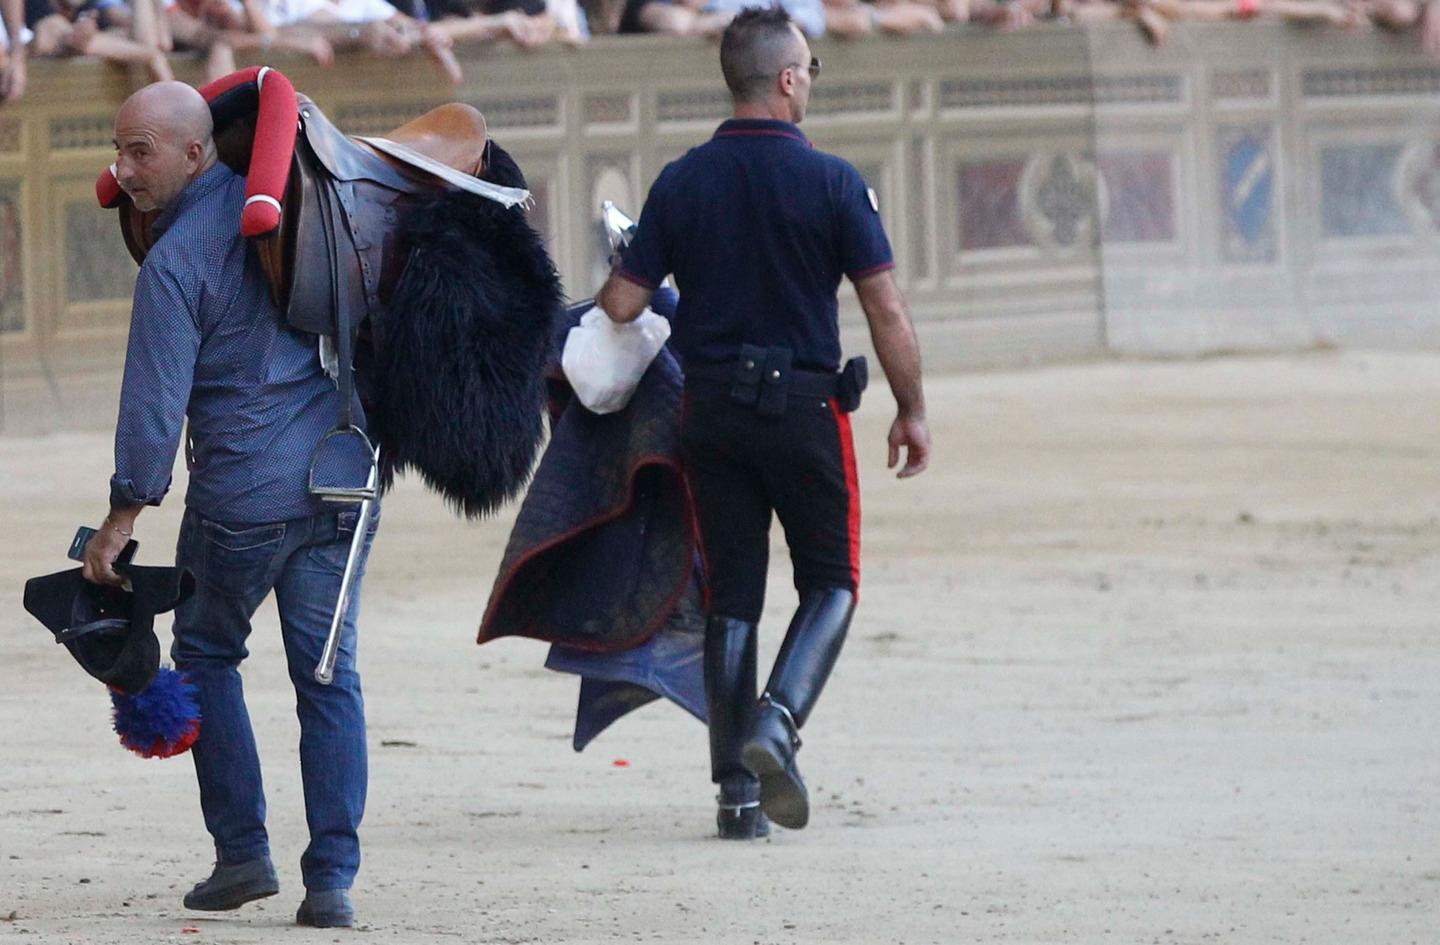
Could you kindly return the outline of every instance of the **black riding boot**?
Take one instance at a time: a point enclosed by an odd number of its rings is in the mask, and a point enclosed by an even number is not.
[[[704,657],[704,676],[709,724],[709,736],[713,781],[720,786],[717,817],[719,836],[723,839],[751,839],[768,835],[770,827],[759,807],[759,781],[745,766],[741,758],[742,743],[754,720],[756,700],[756,651],[757,629],[755,624],[720,616],[711,616],[707,621]]]
[[[802,593],[800,604],[788,630],[759,705],[752,732],[741,751],[744,764],[759,777],[763,812],[778,824],[793,829],[803,828],[809,820],[808,793],[794,760],[801,743],[799,732],[813,709],[842,648],[854,609],[855,595],[850,590],[836,588]]]

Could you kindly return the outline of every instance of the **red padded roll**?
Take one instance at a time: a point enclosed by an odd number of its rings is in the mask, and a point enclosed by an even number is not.
[[[257,78],[262,71],[274,71],[262,66],[253,66],[234,72],[201,86],[198,90],[207,103],[213,103],[216,98],[234,88],[244,85],[256,83]]]
[[[211,87],[227,83],[214,94],[227,90],[245,80],[229,81],[252,73],[258,92],[259,103],[246,187],[246,201],[241,220],[241,233],[248,237],[259,236],[275,230],[280,224],[282,198],[286,188],[298,129],[299,113],[296,93],[290,80],[281,73],[268,67],[252,67],[212,83],[201,90],[204,95]],[[214,97],[207,94],[207,102]]]
[[[263,235],[276,229],[280,222],[282,198],[286,188],[298,128],[299,114],[297,97],[292,82],[281,73],[268,67],[253,66],[221,78],[200,88],[199,92],[211,106],[224,94],[250,84],[257,88],[258,108],[246,189],[246,201],[241,220],[241,233],[247,237]],[[102,207],[111,208],[118,206],[124,195],[115,177],[113,165],[100,174],[96,184],[97,198]]]
[[[112,164],[101,172],[96,182],[96,192],[99,203],[103,208],[112,209],[119,205],[124,194],[114,174],[115,166]]]

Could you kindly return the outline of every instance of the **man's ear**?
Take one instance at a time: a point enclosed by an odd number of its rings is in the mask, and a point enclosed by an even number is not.
[[[794,93],[796,85],[795,72],[793,68],[787,67],[779,72],[777,79],[781,93],[786,97],[791,97]]]
[[[193,140],[186,145],[186,154],[187,160],[198,166],[203,161],[206,150],[204,144],[197,140]]]

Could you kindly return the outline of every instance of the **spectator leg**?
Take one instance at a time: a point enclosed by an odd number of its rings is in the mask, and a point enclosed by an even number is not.
[[[1160,12],[1152,6],[1142,0],[1133,9],[1132,15],[1146,37],[1152,45],[1159,46],[1163,45],[1168,38],[1170,21]]]
[[[336,51],[362,50],[390,58],[404,55],[411,50],[412,42],[389,21],[373,21],[362,23],[343,23],[327,14],[320,14],[305,21],[303,25],[317,32],[329,42]]]
[[[625,0],[578,0],[586,12],[591,32],[596,35],[617,33],[625,7]]]
[[[473,43],[486,42],[508,37],[508,22],[515,18],[511,13],[493,14],[479,14],[462,17],[448,17],[430,24],[433,29],[442,33],[450,38],[452,42]]]
[[[217,41],[210,44],[205,54],[205,77],[207,84],[237,71],[237,65],[234,48],[228,42]]]
[[[1158,8],[1173,20],[1184,18],[1204,22],[1212,22],[1248,18],[1251,14],[1243,14],[1239,5],[1233,0],[1170,0],[1180,6],[1179,15],[1172,15],[1169,7],[1162,6]]]
[[[161,25],[166,20],[160,14],[155,0],[131,0],[130,6],[131,12],[130,37],[139,43],[166,53],[173,48],[173,38],[169,30]]]
[[[586,41],[586,37],[581,27],[581,16],[577,0],[550,0],[547,4],[548,14],[555,23],[554,34],[556,39],[567,46],[576,47],[583,45]]]
[[[944,23],[940,15],[934,7],[907,0],[899,0],[899,2],[876,3],[873,7],[874,24],[879,29],[891,34],[908,35],[917,32],[929,32],[938,33],[943,31]]]
[[[175,79],[166,56],[155,47],[145,45],[115,31],[101,31],[92,36],[80,52],[121,63],[145,66],[152,81],[167,81]]]
[[[280,28],[275,31],[273,43],[278,47],[304,54],[322,66],[333,65],[335,53],[334,48],[327,38],[319,31],[304,25],[294,25]],[[235,48],[247,48],[237,44]]]
[[[870,34],[873,30],[872,9],[853,0],[826,0],[825,7],[827,34],[843,39],[853,39]]]
[[[698,16],[697,12],[677,3],[657,2],[650,2],[641,7],[637,19],[645,32],[672,35],[691,35]]]
[[[1423,5],[1415,0],[1375,0],[1371,10],[1372,19],[1383,27],[1394,30],[1404,30],[1414,26],[1420,21]]]
[[[431,24],[423,24],[416,22],[420,44],[425,53],[442,77],[453,85],[459,86],[464,80],[463,72],[453,50],[453,39]]]
[[[1349,29],[1358,29],[1366,22],[1362,13],[1357,9],[1333,0],[1260,0],[1259,12],[1272,14],[1290,22],[1327,24]]]

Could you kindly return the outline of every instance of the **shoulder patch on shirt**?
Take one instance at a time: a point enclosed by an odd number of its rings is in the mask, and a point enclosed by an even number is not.
[[[879,212],[879,208],[878,197],[875,190],[867,187],[866,191],[869,203],[873,211],[877,213]]]

